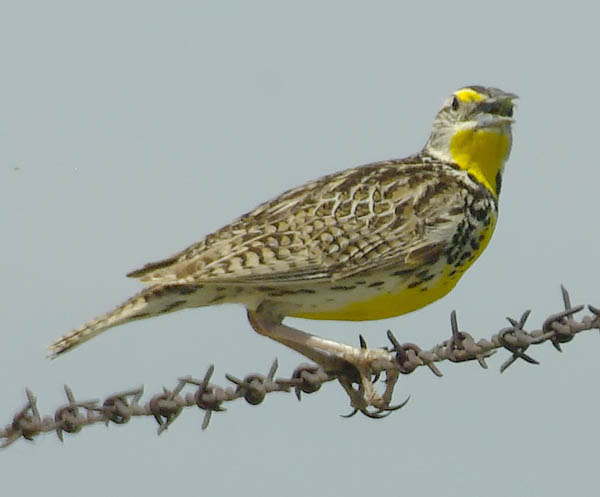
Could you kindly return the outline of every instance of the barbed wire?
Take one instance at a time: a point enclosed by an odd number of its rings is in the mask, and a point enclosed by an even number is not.
[[[138,416],[153,416],[157,423],[159,435],[169,428],[184,408],[197,407],[204,411],[203,429],[207,428],[213,414],[226,411],[224,404],[242,398],[252,405],[259,405],[269,393],[294,391],[299,401],[303,393],[308,394],[317,392],[325,382],[338,379],[346,389],[357,377],[351,370],[332,373],[314,364],[300,364],[289,378],[274,378],[279,364],[275,359],[266,375],[252,373],[241,379],[229,374],[224,375],[232,385],[224,387],[211,383],[215,367],[211,365],[201,380],[187,376],[178,379],[177,385],[171,390],[165,388],[144,403],[140,402],[144,392],[143,386],[113,394],[102,400],[77,401],[71,389],[65,384],[67,403],[56,409],[53,416],[41,416],[34,393],[26,389],[27,403],[13,417],[12,422],[0,430],[1,448],[7,447],[21,438],[32,441],[42,433],[54,432],[62,442],[65,434],[79,433],[83,427],[98,423],[124,424]],[[414,343],[400,344],[390,330],[386,333],[392,345],[385,348],[393,360],[373,372],[373,383],[378,382],[380,372],[386,372],[385,396],[389,400],[400,374],[410,374],[419,367],[426,366],[439,378],[443,375],[435,364],[446,360],[457,363],[476,360],[483,368],[487,368],[486,359],[502,348],[512,353],[500,368],[501,373],[520,359],[531,364],[539,363],[526,352],[530,346],[550,342],[558,351],[562,351],[561,345],[570,342],[581,332],[600,329],[600,309],[591,305],[587,306],[591,314],[577,321],[574,316],[584,309],[583,305],[572,305],[569,293],[561,286],[564,309],[548,316],[538,330],[526,331],[525,325],[531,311],[525,311],[519,319],[507,318],[510,325],[500,330],[489,339],[475,340],[471,333],[460,331],[455,310],[451,314],[451,337],[426,351]],[[407,403],[407,399],[399,405],[371,412],[356,407],[346,418],[360,411],[372,418],[384,417]],[[362,348],[366,348],[366,343],[361,335],[360,342]],[[184,392],[186,387],[194,390]]]

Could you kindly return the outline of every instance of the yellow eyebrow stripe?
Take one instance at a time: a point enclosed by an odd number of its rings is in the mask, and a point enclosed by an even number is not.
[[[463,102],[479,101],[484,99],[485,96],[469,88],[458,90],[455,94],[456,97]]]

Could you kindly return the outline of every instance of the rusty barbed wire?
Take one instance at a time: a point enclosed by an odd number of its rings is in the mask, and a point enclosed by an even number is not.
[[[52,416],[41,416],[37,406],[37,398],[26,388],[27,404],[13,416],[13,421],[0,431],[1,447],[7,447],[21,438],[31,441],[40,434],[54,431],[60,440],[64,441],[64,433],[75,434],[90,424],[105,423],[125,424],[134,417],[153,416],[157,423],[159,436],[175,421],[184,408],[196,407],[204,411],[202,430],[207,428],[213,414],[226,411],[222,404],[243,398],[251,405],[260,405],[268,394],[275,392],[289,392],[293,389],[299,401],[302,393],[308,394],[317,392],[324,383],[338,378],[343,385],[353,381],[352,372],[326,372],[322,367],[312,364],[300,364],[289,378],[274,378],[279,364],[275,359],[266,375],[252,373],[241,379],[229,374],[224,375],[233,386],[222,387],[210,382],[215,368],[211,365],[201,380],[189,376],[181,377],[173,390],[166,389],[140,404],[144,391],[142,386],[110,395],[102,402],[98,400],[77,401],[70,387],[64,385],[67,403],[59,407]],[[500,330],[489,339],[475,340],[469,332],[460,331],[455,310],[451,314],[451,337],[427,351],[412,343],[400,344],[391,331],[386,332],[392,346],[384,347],[394,360],[388,364],[381,364],[381,371],[373,371],[374,383],[378,381],[381,372],[386,372],[386,394],[391,394],[400,374],[410,374],[419,367],[426,366],[439,378],[442,374],[435,364],[446,360],[456,363],[476,360],[483,368],[487,368],[486,359],[503,347],[512,354],[500,367],[501,373],[520,359],[531,364],[539,363],[526,352],[530,346],[550,342],[560,353],[562,344],[570,342],[581,332],[600,329],[600,309],[591,305],[587,306],[591,314],[577,321],[574,316],[584,309],[583,305],[572,306],[568,291],[561,285],[564,309],[547,317],[540,329],[526,331],[525,325],[531,311],[525,311],[519,319],[507,318],[510,325]],[[373,412],[357,409],[345,417],[351,416],[360,410],[369,417],[380,418],[405,405],[407,398],[402,404]],[[366,349],[366,342],[361,335],[360,346]],[[194,391],[182,392],[187,387],[193,387]]]

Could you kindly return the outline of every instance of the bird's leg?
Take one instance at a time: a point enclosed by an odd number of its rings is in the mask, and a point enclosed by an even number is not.
[[[336,374],[340,382],[350,397],[352,406],[367,415],[366,409],[371,406],[381,410],[388,410],[394,383],[397,379],[398,375],[393,353],[383,349],[356,348],[348,345],[324,339],[283,324],[281,318],[260,309],[256,311],[248,311],[248,318],[254,330],[291,348],[322,366],[327,373]],[[371,378],[386,370],[388,384],[383,396],[376,391]],[[353,383],[358,383],[358,388],[354,388]]]

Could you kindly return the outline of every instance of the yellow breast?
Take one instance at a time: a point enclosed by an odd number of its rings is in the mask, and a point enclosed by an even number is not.
[[[307,319],[322,320],[362,321],[384,319],[411,312],[423,307],[447,294],[453,288],[460,277],[459,275],[452,277],[448,276],[449,270],[435,280],[433,284],[424,291],[419,287],[409,288],[405,287],[391,293],[383,293],[369,299],[350,303],[338,310],[326,312],[317,312],[294,314],[293,316]]]

